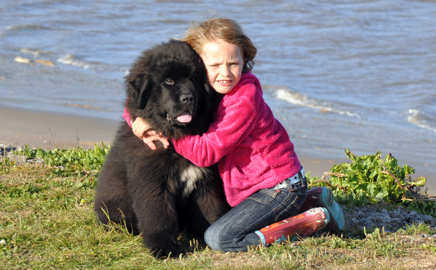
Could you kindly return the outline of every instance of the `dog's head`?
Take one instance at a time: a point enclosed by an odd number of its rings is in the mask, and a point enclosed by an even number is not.
[[[127,107],[133,119],[137,117],[142,117],[148,121],[152,128],[163,133],[167,137],[177,138],[187,134],[200,133],[206,130],[213,117],[219,97],[213,89],[208,85],[206,71],[200,58],[186,42],[172,40],[145,51],[133,66],[126,80],[127,92]]]

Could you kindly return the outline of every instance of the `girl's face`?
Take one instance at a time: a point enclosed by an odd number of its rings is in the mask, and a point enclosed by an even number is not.
[[[221,39],[216,40],[205,43],[202,48],[202,52],[200,55],[206,67],[209,82],[216,92],[223,94],[229,93],[238,83],[240,81],[243,68],[243,60],[240,48]]]

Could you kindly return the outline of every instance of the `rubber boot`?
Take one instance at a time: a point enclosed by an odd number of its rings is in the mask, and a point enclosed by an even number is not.
[[[310,209],[297,215],[272,224],[261,229],[255,232],[260,239],[263,245],[268,245],[272,243],[277,243],[288,240],[292,241],[298,237],[303,237],[312,235],[318,231],[324,228],[329,222],[330,218],[327,209],[321,207]]]
[[[344,229],[345,225],[344,214],[342,209],[340,205],[335,201],[331,190],[326,187],[317,187],[311,189],[307,191],[306,199],[300,211],[305,211],[314,207],[322,207],[327,209],[329,213],[331,221],[328,225],[327,229],[332,232],[338,233]]]

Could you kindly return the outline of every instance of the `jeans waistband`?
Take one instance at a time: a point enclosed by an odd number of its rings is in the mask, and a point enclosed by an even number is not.
[[[294,175],[293,176],[286,179],[272,188],[273,189],[275,190],[284,188],[288,188],[292,191],[294,191],[299,190],[303,188],[307,188],[307,180],[304,173],[304,169],[302,167],[299,172]]]

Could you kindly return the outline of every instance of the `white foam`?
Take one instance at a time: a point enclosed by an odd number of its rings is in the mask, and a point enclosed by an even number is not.
[[[42,30],[48,30],[51,28],[42,25],[34,24],[22,24],[20,25],[10,25],[6,27],[6,30],[9,31],[25,31]]]
[[[71,65],[87,69],[90,67],[90,64],[80,60],[76,57],[74,55],[68,54],[56,60],[60,63],[68,65]]]
[[[21,53],[31,55],[34,57],[38,57],[42,54],[49,54],[49,53],[43,50],[39,49],[25,48],[21,48],[20,51]]]
[[[436,132],[436,127],[435,127],[430,124],[431,120],[428,116],[416,109],[409,109],[408,112],[408,122],[413,124],[421,128],[427,129],[432,131],[435,132]]]
[[[282,89],[278,89],[275,94],[277,98],[292,104],[301,106],[308,107],[325,112],[335,113],[352,117],[360,118],[360,115],[355,113],[334,108],[333,106],[309,97],[291,90]]]

